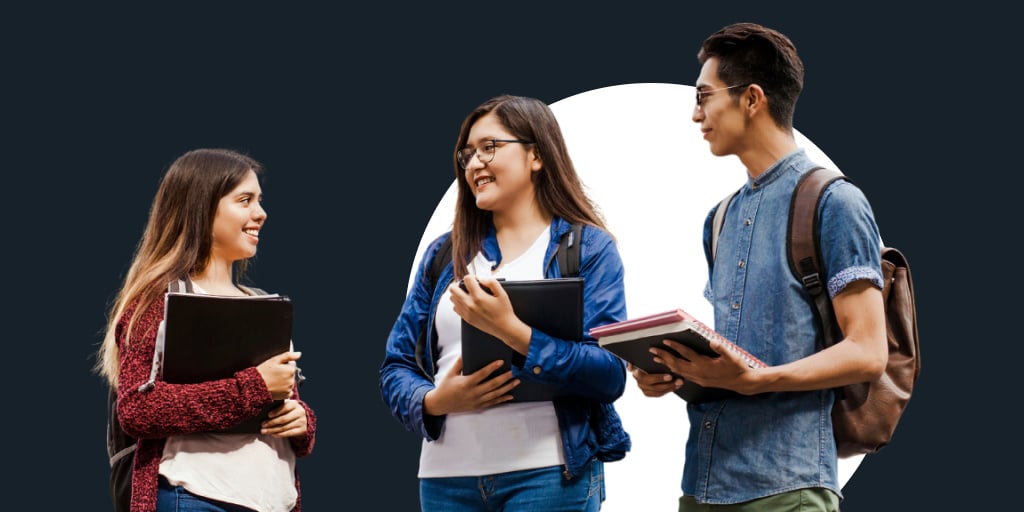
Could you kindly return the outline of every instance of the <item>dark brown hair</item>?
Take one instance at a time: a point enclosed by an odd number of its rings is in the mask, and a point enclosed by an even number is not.
[[[546,104],[534,98],[504,95],[487,100],[470,113],[463,121],[455,147],[456,152],[467,144],[470,130],[477,120],[492,113],[514,137],[533,141],[532,146],[543,163],[541,171],[532,174],[535,188],[536,199],[544,213],[560,217],[571,223],[589,224],[605,229],[604,222],[596,207],[586,194],[568,152],[558,123],[553,113]],[[468,260],[480,250],[491,222],[490,213],[477,207],[474,196],[461,168],[453,156],[453,162],[458,190],[452,235],[453,259],[456,278],[466,275]]]
[[[708,37],[702,44],[697,56],[702,66],[709,58],[718,58],[718,77],[728,86],[756,84],[762,88],[768,98],[771,117],[779,127],[791,129],[796,101],[803,87],[804,68],[795,47],[788,37],[775,30],[753,23],[737,23],[725,27]],[[742,86],[728,91],[734,98],[743,92]]]

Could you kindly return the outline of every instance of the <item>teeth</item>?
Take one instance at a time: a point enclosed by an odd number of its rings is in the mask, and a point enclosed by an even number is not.
[[[496,180],[492,177],[484,177],[477,179],[475,183],[478,187],[488,183],[494,182]]]
[[[258,229],[245,229],[244,232],[252,236],[258,237],[259,231]]]

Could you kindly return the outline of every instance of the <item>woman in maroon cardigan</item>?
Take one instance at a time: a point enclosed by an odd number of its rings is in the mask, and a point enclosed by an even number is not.
[[[99,351],[98,370],[117,391],[117,413],[124,432],[139,439],[133,461],[131,512],[194,510],[227,511],[250,510],[272,512],[300,510],[299,484],[294,460],[310,453],[314,445],[315,415],[298,397],[295,377],[299,352],[288,351],[224,379],[193,384],[170,384],[150,377],[158,329],[164,314],[164,295],[170,281],[187,280],[196,293],[242,296],[253,292],[237,283],[249,258],[255,256],[260,231],[267,216],[261,205],[260,164],[247,156],[229,150],[201,149],[182,154],[167,170],[152,205],[149,220],[127,276],[110,313],[106,335]],[[263,424],[259,434],[215,434],[255,415],[274,400],[285,399]]]

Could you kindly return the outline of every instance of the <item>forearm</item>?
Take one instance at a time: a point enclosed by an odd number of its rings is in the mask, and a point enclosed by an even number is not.
[[[132,436],[143,438],[160,438],[176,435],[225,429],[259,413],[264,406],[273,400],[256,368],[249,368],[235,374],[232,378],[195,384],[173,384],[157,381],[153,387],[140,392],[137,379],[124,379],[118,394],[118,413],[123,429]]]
[[[558,385],[565,390],[600,402],[609,403],[621,396],[625,387],[625,364],[611,353],[588,341],[559,340],[533,329],[531,345],[521,372],[523,378]]]
[[[824,350],[790,363],[750,371],[751,377],[747,390],[748,394],[783,391],[806,391],[839,387],[850,384],[874,380],[883,372],[885,364],[885,358],[879,359],[877,351],[870,346],[878,340],[865,340],[848,337],[842,341]]]

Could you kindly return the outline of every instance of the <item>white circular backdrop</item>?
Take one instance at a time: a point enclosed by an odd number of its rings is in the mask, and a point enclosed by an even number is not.
[[[643,83],[607,87],[578,94],[551,104],[563,132],[572,159],[590,197],[595,201],[616,241],[624,264],[628,315],[634,317],[680,307],[713,324],[711,305],[701,296],[708,275],[701,242],[703,221],[716,202],[746,182],[745,170],[736,157],[715,157],[710,153],[697,125],[691,121],[695,90],[691,85]],[[615,404],[633,444],[625,459],[605,465],[607,496],[603,512],[646,510],[677,510],[688,425],[684,402],[673,394],[655,399],[644,397],[628,375],[626,392]],[[425,228],[410,274],[410,285],[423,250],[437,236],[451,229],[457,188],[454,180]],[[796,142],[817,163],[842,171],[822,151],[795,129]],[[845,485],[860,463],[862,456],[839,460],[839,485]]]

